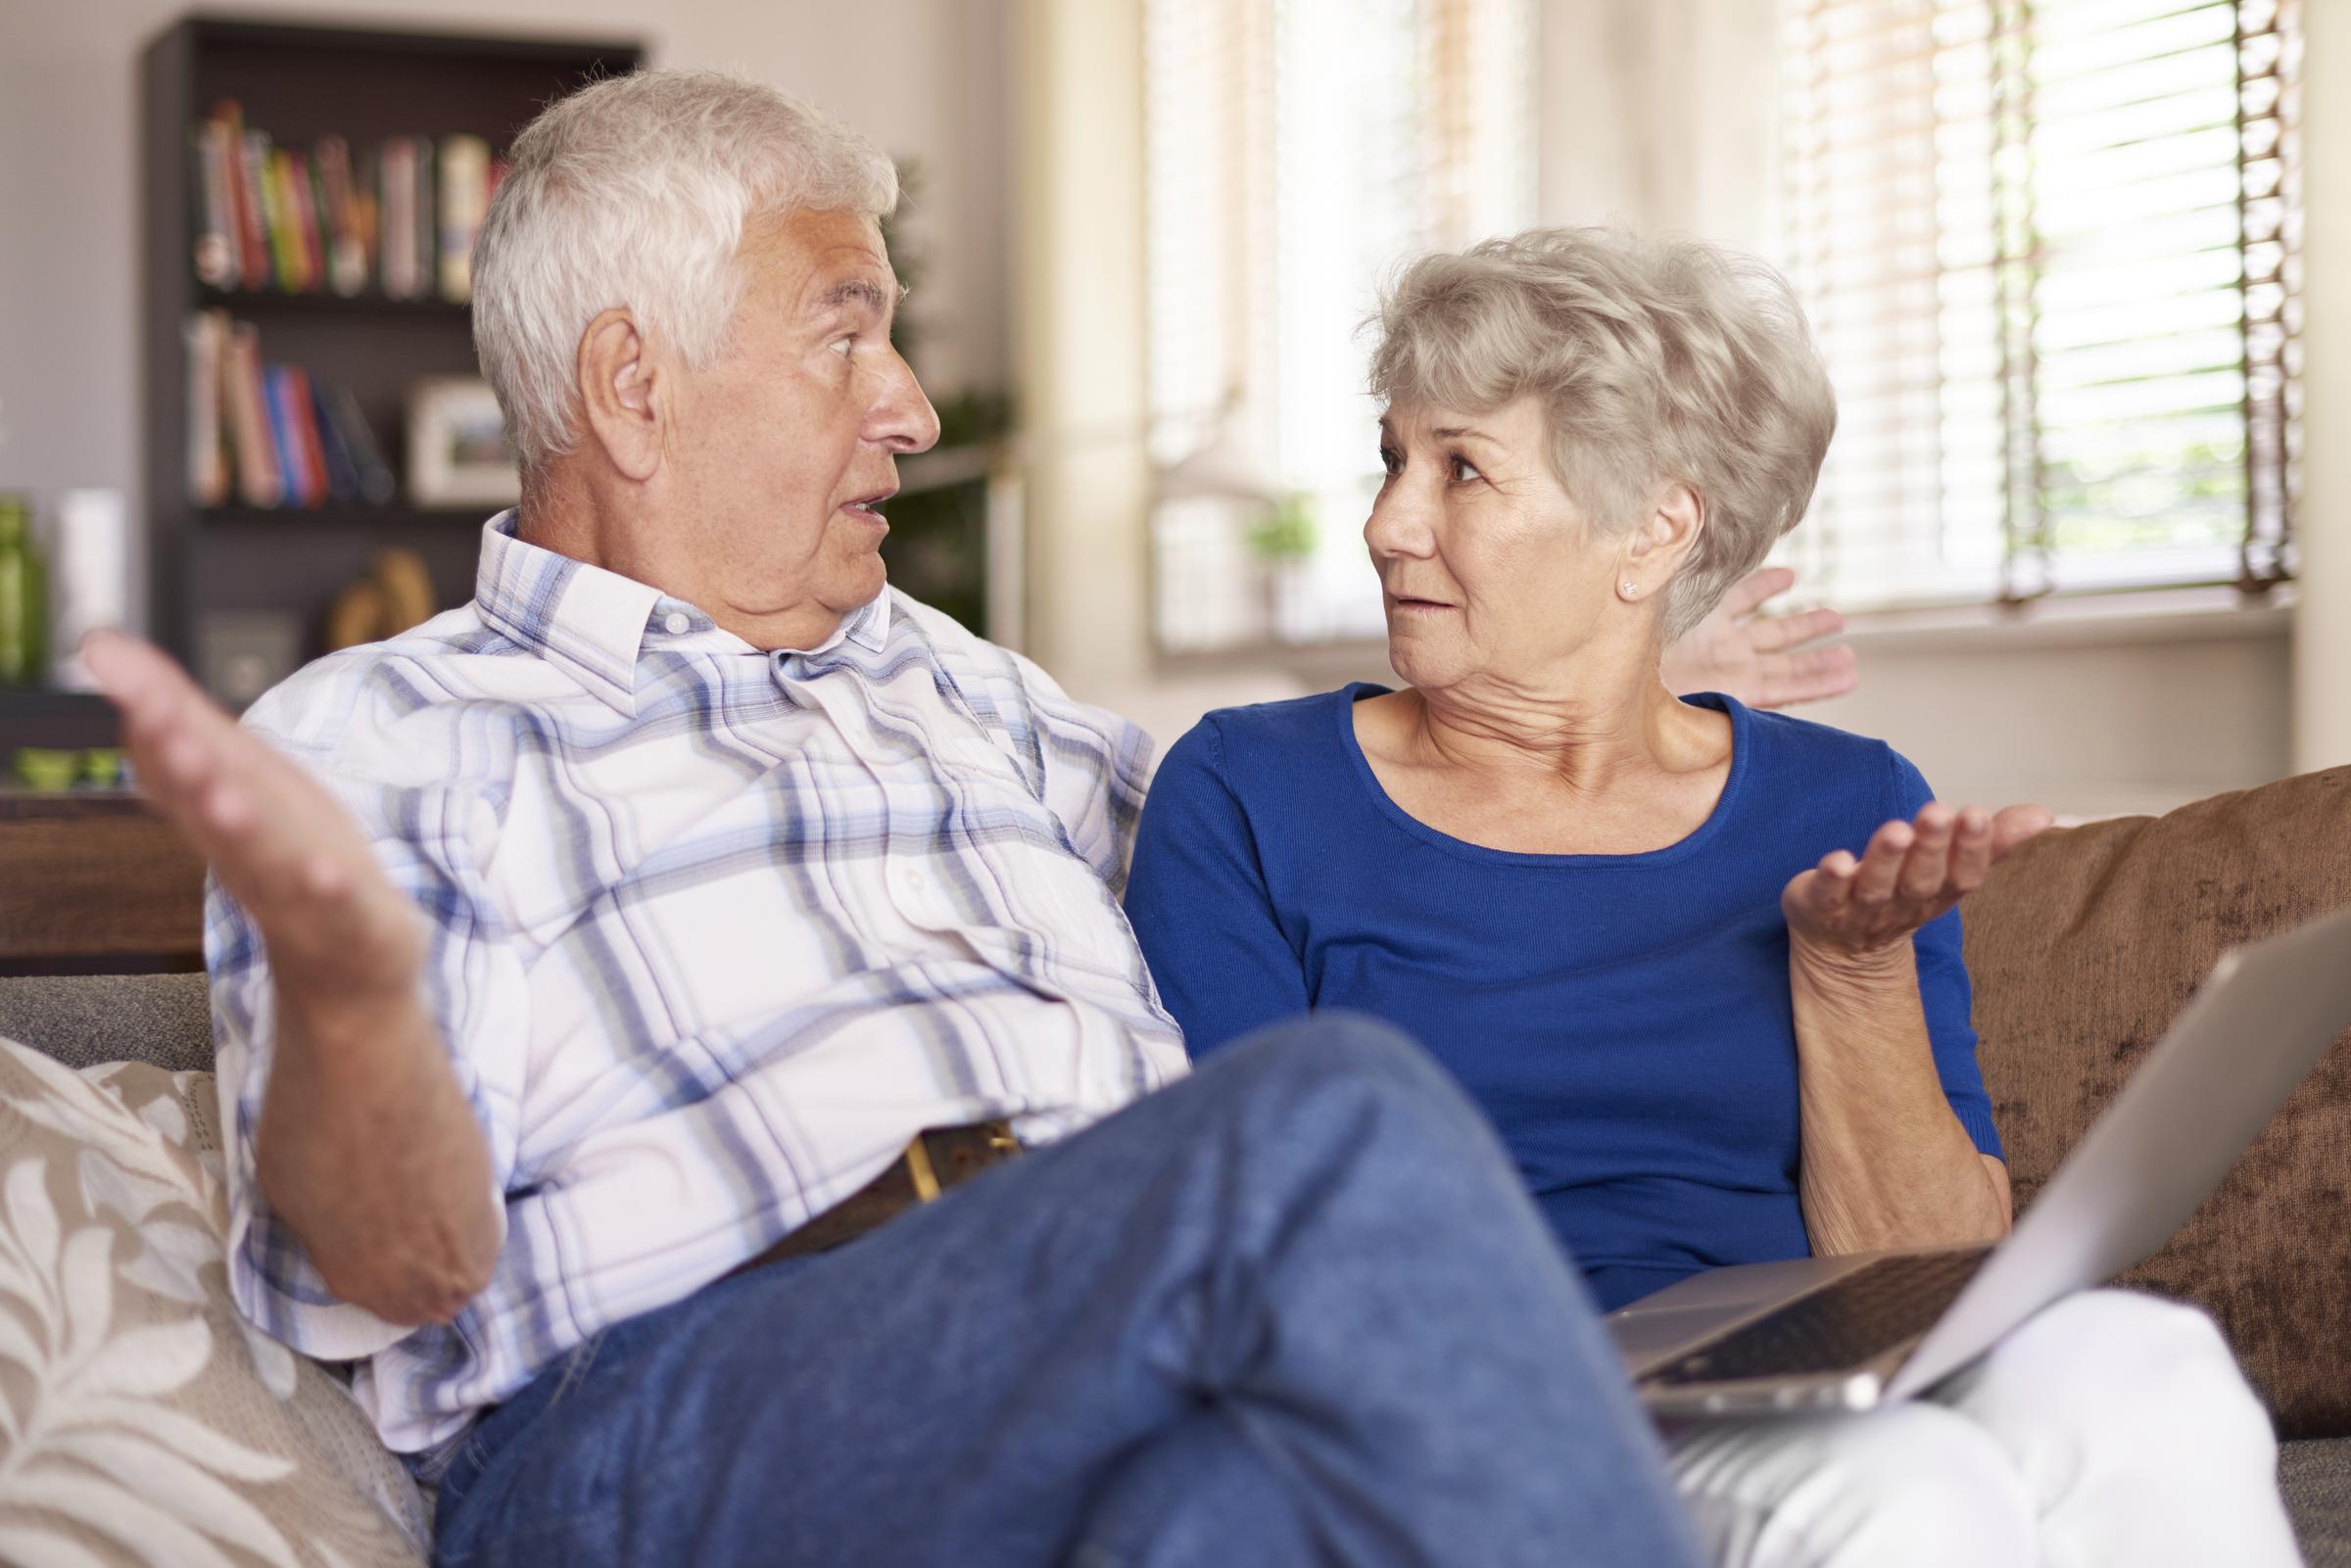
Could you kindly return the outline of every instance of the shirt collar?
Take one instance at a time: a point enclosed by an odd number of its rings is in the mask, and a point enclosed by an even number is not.
[[[486,623],[546,659],[624,716],[636,713],[639,663],[650,635],[669,648],[688,642],[698,650],[755,654],[761,650],[717,627],[706,613],[648,585],[527,543],[516,537],[516,512],[508,508],[485,524],[476,584],[476,607]],[[817,647],[790,652],[823,653],[846,640],[869,651],[879,651],[887,641],[889,613],[888,590],[849,615]],[[686,617],[686,630],[670,634],[676,616]]]

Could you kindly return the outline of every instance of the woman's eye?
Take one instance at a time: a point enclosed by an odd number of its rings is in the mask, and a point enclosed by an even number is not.
[[[1450,456],[1449,463],[1453,476],[1457,481],[1465,482],[1483,477],[1479,471],[1464,457],[1457,453]]]
[[[1384,472],[1391,477],[1398,473],[1403,465],[1401,457],[1394,448],[1383,446],[1379,449],[1379,459]]]

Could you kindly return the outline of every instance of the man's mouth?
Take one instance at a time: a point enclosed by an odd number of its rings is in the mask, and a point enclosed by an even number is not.
[[[876,523],[886,523],[883,507],[886,502],[897,494],[896,488],[892,487],[851,500],[843,503],[840,509],[861,515]]]

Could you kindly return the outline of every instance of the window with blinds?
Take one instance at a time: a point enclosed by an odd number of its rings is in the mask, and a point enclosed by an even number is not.
[[[1808,522],[1783,546],[1813,592],[1844,606],[1997,599],[2161,585],[2237,583],[2254,592],[2290,576],[2297,457],[2297,3],[2289,0],[1785,0],[1784,207],[1790,272],[1804,298],[1841,398],[1841,423]]]
[[[1159,645],[1172,651],[1380,633],[1379,600],[1359,538],[1378,470],[1374,411],[1365,390],[1367,344],[1357,332],[1382,272],[1414,251],[1525,227],[1533,214],[1533,0],[1148,0],[1146,21],[1149,372],[1154,459],[1166,470],[1212,448],[1265,490],[1296,497],[1285,513],[1235,495],[1171,495],[1154,508],[1154,611]]]

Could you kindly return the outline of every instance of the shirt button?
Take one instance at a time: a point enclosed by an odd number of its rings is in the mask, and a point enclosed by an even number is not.
[[[685,635],[692,626],[691,620],[685,613],[672,611],[666,617],[663,624],[666,631],[673,635]]]

